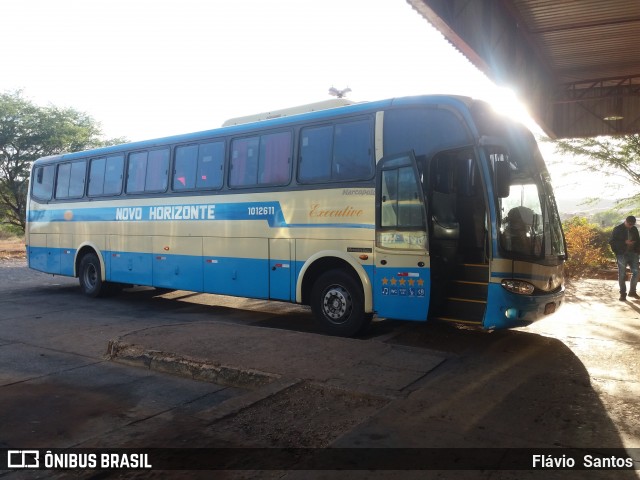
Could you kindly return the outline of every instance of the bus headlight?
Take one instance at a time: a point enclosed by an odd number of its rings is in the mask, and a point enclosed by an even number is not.
[[[501,282],[502,287],[509,291],[513,293],[524,295],[531,295],[535,289],[534,285],[524,281],[511,279],[506,279]]]

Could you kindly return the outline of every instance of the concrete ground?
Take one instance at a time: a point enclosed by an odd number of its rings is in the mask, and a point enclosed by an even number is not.
[[[476,471],[427,470],[410,472],[394,470],[400,454],[412,455],[402,465],[418,465],[417,454],[432,462],[433,448],[455,448],[462,458],[477,454],[480,448],[539,449],[563,447],[586,453],[613,448],[637,457],[640,446],[640,302],[619,302],[614,281],[584,280],[570,285],[565,305],[555,314],[525,329],[485,332],[448,325],[377,321],[363,339],[343,339],[319,334],[307,309],[295,305],[175,292],[160,295],[149,288],[129,291],[108,299],[86,299],[79,294],[75,281],[31,272],[19,261],[0,262],[0,401],[0,444],[7,447],[174,447],[365,448],[364,462],[383,468],[377,471],[352,471],[342,477],[383,478],[640,478],[635,471],[508,470],[509,458],[492,459],[493,468]],[[289,471],[217,471],[214,478],[333,478],[338,472],[327,470],[301,470],[307,457]],[[55,415],[82,425],[81,433],[62,429]],[[30,428],[18,419],[28,411]],[[379,458],[371,459],[372,448],[379,448]],[[91,473],[75,472],[78,477],[91,479]],[[53,366],[40,355],[55,357]]]

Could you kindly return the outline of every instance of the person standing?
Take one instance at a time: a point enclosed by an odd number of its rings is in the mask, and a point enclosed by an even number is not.
[[[619,300],[625,301],[627,296],[626,285],[626,266],[630,265],[631,275],[629,290],[629,297],[636,299],[640,299],[636,291],[636,287],[638,280],[639,259],[640,247],[640,235],[636,226],[636,217],[631,215],[626,218],[624,222],[614,228],[609,243],[613,252],[616,256],[618,271],[618,276],[620,291],[620,296]]]

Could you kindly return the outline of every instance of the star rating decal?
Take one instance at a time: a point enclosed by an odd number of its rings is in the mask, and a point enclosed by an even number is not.
[[[419,278],[419,274],[406,272],[400,272],[396,275],[401,278],[391,277],[384,277],[381,279],[382,289],[382,294],[386,296],[387,295],[413,298],[418,297],[422,298],[426,296],[426,291],[424,287],[425,281],[421,278]]]

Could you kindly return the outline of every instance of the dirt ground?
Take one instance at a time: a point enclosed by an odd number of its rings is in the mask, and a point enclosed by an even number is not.
[[[20,238],[16,237],[11,237],[7,238],[0,238],[0,260],[4,259],[19,258],[25,258],[25,247],[24,240]]]
[[[638,445],[638,384],[637,325],[640,303],[617,301],[616,281],[587,280],[571,282],[567,287],[567,302],[556,321],[542,321],[524,331],[486,333],[437,324],[420,330],[395,325],[395,332],[385,342],[396,347],[443,352],[448,359],[413,390],[390,398],[373,391],[367,394],[306,378],[266,394],[225,389],[205,394],[199,391],[174,407],[156,392],[172,391],[133,379],[142,374],[134,369],[123,372],[125,379],[116,376],[114,365],[81,356],[90,365],[60,372],[60,359],[52,358],[58,382],[51,386],[42,378],[9,386],[14,395],[3,394],[4,425],[16,424],[6,430],[15,444],[28,444],[36,439],[42,445],[72,437],[71,444],[84,448],[193,446],[274,448],[284,452],[292,448],[336,448],[453,445],[535,445],[616,447]],[[117,296],[106,304],[78,295],[72,278],[39,290],[38,301],[18,302],[17,298],[31,298],[33,286],[42,284],[42,275],[27,269],[23,252],[20,257],[0,261],[0,285],[13,295],[4,295],[1,345],[22,361],[26,354],[17,348],[22,345],[40,364],[55,354],[68,356],[86,342],[86,351],[102,355],[105,339],[135,330],[217,321],[264,327],[274,317],[288,316],[275,302],[268,309],[256,300],[254,304],[192,304],[156,296]],[[384,471],[374,476],[368,471],[354,478],[604,478],[635,479],[629,472],[605,472],[602,476],[553,474],[513,476],[512,472],[455,474],[421,472],[391,476]],[[307,471],[265,471],[232,470],[214,473],[215,478],[306,479],[337,478],[325,471],[310,477]],[[124,478],[120,472],[64,472],[50,478]],[[373,385],[382,372],[380,364],[362,361],[358,366]],[[265,351],[292,350],[293,337],[282,331],[272,338],[283,338]],[[304,347],[321,362],[332,356],[335,349],[311,350],[307,338]],[[166,478],[166,472],[136,472],[127,478]],[[212,478],[211,472],[187,472],[181,478]],[[314,461],[314,456],[295,458],[296,465]],[[38,388],[44,386],[53,389],[45,396]],[[6,371],[19,362],[4,361]],[[290,322],[306,321],[293,313]],[[159,376],[159,382],[170,382],[172,378]],[[0,242],[0,249],[17,250]],[[340,378],[340,369],[330,378]],[[280,369],[267,370],[280,375]]]

